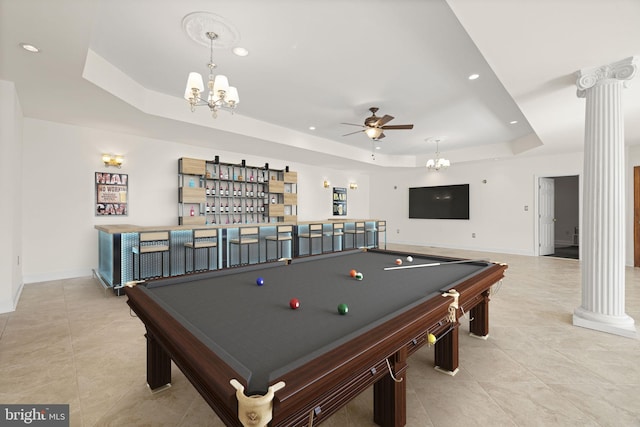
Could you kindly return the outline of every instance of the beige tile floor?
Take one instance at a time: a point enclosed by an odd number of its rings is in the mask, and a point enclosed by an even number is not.
[[[433,349],[425,347],[409,358],[408,385],[408,426],[640,426],[640,341],[571,326],[572,310],[580,304],[580,262],[575,260],[473,252],[446,249],[394,246],[398,249],[493,260],[510,264],[506,277],[490,304],[490,338],[486,342],[468,337],[468,323],[463,321],[460,338],[460,372],[453,378],[433,370]],[[174,368],[172,389],[152,395],[145,385],[145,345],[143,323],[130,315],[125,297],[106,295],[96,280],[89,277],[25,285],[16,312],[0,315],[0,403],[70,403],[71,426],[219,426],[223,425],[182,374]],[[333,426],[372,426],[372,393],[369,389],[323,424]],[[628,268],[626,277],[627,313],[636,319],[640,330],[640,269]]]

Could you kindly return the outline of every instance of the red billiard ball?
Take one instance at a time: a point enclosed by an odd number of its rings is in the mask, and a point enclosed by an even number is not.
[[[294,298],[290,300],[289,305],[291,309],[295,309],[294,310],[299,308],[300,304],[299,300],[296,298]]]
[[[354,269],[353,269],[351,270],[350,271],[350,275],[352,278],[356,278],[355,277],[357,273],[358,272]]]

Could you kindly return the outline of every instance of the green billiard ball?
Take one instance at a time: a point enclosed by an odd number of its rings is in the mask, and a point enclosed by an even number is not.
[[[346,315],[348,312],[348,307],[347,305],[343,303],[344,304],[339,304],[337,310],[338,308],[338,313],[341,315]]]
[[[355,278],[357,280],[362,280],[363,278],[363,274],[361,272],[357,272],[359,273],[356,273]]]

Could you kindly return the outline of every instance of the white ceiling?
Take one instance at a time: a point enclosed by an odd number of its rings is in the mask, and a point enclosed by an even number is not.
[[[431,137],[443,138],[439,149],[452,163],[581,151],[583,138],[584,100],[576,97],[575,72],[582,68],[608,64],[640,53],[640,0],[322,0],[206,0],[0,0],[0,79],[15,82],[24,116],[140,135],[311,164],[358,169],[422,166],[434,153],[436,144],[424,142]],[[215,120],[203,106],[193,114],[182,97],[188,73],[194,70],[206,75],[209,50],[188,38],[182,28],[182,17],[194,11],[214,12],[234,24],[241,36],[237,44],[250,50],[249,56],[240,59],[228,49],[214,49],[214,61],[240,93],[240,103],[234,115],[222,111]],[[414,123],[413,130],[388,130],[373,161],[374,143],[362,133],[341,136],[359,129],[342,123],[362,123],[372,107],[380,107],[378,114],[396,117],[388,125]],[[640,145],[640,78],[624,91],[626,143]],[[22,41],[37,45],[43,52],[33,55],[18,47]],[[473,72],[481,75],[476,81],[466,79]]]

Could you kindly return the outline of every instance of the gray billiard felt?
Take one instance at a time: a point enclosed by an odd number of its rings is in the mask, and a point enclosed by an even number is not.
[[[168,286],[149,285],[146,289],[153,298],[240,373],[246,377],[249,393],[263,393],[275,378],[396,315],[444,290],[452,288],[467,277],[487,267],[486,263],[469,263],[385,271],[385,267],[393,266],[397,255],[369,252],[351,251],[336,256],[296,259],[289,265],[272,263],[249,269],[230,269],[210,278],[193,278]],[[442,260],[414,256],[414,261],[405,265],[438,262]],[[363,281],[353,279],[348,274],[352,268],[364,274]],[[300,299],[300,309],[294,310],[288,307],[290,298]],[[338,314],[337,306],[342,303],[348,304],[348,315]],[[262,277],[265,283],[262,287],[256,284],[257,277]]]

